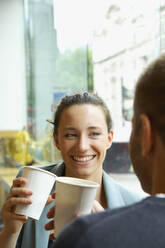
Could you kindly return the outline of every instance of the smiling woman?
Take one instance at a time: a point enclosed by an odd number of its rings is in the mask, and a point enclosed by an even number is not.
[[[104,161],[107,149],[111,146],[113,138],[112,121],[109,111],[102,99],[97,95],[84,92],[85,93],[66,96],[63,98],[58,106],[52,123],[54,124],[54,140],[57,147],[60,151],[62,156],[63,162],[57,165],[42,166],[41,168],[51,172],[59,176],[73,177],[91,180],[99,184],[100,186],[97,191],[96,198],[97,204],[94,205],[92,212],[107,208],[111,209],[116,207],[128,205],[136,201],[141,199],[141,197],[117,184],[103,169],[103,161]],[[47,221],[46,216],[50,205],[46,206],[39,221],[29,220],[16,218],[13,212],[13,209],[19,201],[22,202],[23,200],[29,204],[26,198],[29,193],[25,186],[24,191],[19,193],[20,177],[14,181],[14,183],[10,195],[3,209],[3,217],[5,225],[3,233],[4,233],[8,226],[14,225],[15,235],[14,234],[15,240],[19,236],[17,246],[25,248],[33,247],[37,248],[44,247],[49,247],[49,233],[45,231],[43,227]],[[6,231],[5,237],[9,239],[14,236],[12,232]],[[21,232],[19,228],[26,222]],[[52,226],[48,224],[46,228],[50,230]],[[17,190],[17,199],[14,195]],[[9,210],[8,204],[12,205]],[[21,176],[22,172],[18,174]],[[10,219],[8,217],[10,213]],[[16,228],[18,225],[18,231]]]
[[[58,134],[54,134],[54,136],[57,148],[60,150],[64,161],[66,165],[66,175],[68,176],[84,178],[89,179],[96,181],[101,184],[102,178],[102,164],[104,160],[106,151],[110,146],[112,142],[113,134],[112,130],[108,131],[105,118],[104,113],[100,107],[94,105],[87,103],[89,104],[75,105],[71,106],[63,110],[59,123]]]
[[[110,146],[112,142],[113,137],[112,124],[112,120],[109,112],[104,102],[97,95],[93,95],[86,92],[83,94],[78,94],[71,96],[67,96],[62,99],[61,103],[58,107],[55,115],[54,122],[54,136],[55,142],[57,147],[61,152],[62,157],[65,163],[65,172],[66,176],[78,177],[93,180],[102,185],[102,165],[105,157],[106,151]],[[107,205],[104,197],[102,202],[100,196],[104,196],[104,192],[102,192],[102,186],[98,192],[97,200],[105,206]]]

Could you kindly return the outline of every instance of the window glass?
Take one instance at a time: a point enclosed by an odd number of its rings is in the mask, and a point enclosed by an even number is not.
[[[0,23],[1,29],[0,52],[0,65],[1,71],[0,75],[1,89],[0,108],[1,112],[0,135],[0,194],[4,199],[15,176],[21,165],[40,164],[50,164],[61,160],[59,152],[55,148],[52,136],[52,125],[45,120],[52,120],[58,103],[63,95],[84,90],[98,93],[105,101],[112,115],[114,126],[114,141],[113,148],[108,150],[104,166],[108,172],[121,173],[132,172],[131,162],[128,153],[128,144],[131,128],[132,108],[135,84],[138,77],[147,64],[165,50],[165,0],[158,1],[150,0],[143,2],[136,0],[89,0],[34,0],[14,1],[6,0],[0,2]]]

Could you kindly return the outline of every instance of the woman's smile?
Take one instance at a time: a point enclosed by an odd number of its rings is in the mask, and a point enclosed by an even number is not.
[[[85,156],[81,157],[75,156],[71,156],[74,161],[77,161],[84,162],[92,160],[95,156],[96,155],[91,155],[93,156]]]
[[[94,159],[96,155],[88,155],[86,156],[71,156],[72,159],[75,163],[76,161],[76,164],[84,165],[89,164],[87,163]]]

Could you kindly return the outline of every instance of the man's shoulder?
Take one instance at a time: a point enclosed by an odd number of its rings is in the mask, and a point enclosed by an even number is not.
[[[91,237],[97,233],[101,236],[102,235],[104,236],[109,235],[109,232],[117,232],[118,234],[121,232],[127,232],[126,227],[131,229],[137,222],[138,221],[139,223],[139,215],[140,217],[142,222],[144,221],[142,220],[144,215],[147,211],[149,206],[147,205],[154,203],[148,198],[145,199],[141,201],[128,206],[123,207],[119,207],[112,210],[108,209],[104,211],[86,216],[80,216],[75,222],[72,231],[73,233],[73,229],[79,231],[83,232],[87,239],[91,236]],[[152,209],[148,211],[152,212]]]
[[[55,247],[59,248],[64,247],[62,248],[70,247],[74,248],[93,247],[97,248],[98,247],[108,247],[103,245],[106,238],[108,240],[114,230],[119,227],[119,223],[117,223],[114,227],[113,223],[119,222],[118,221],[118,214],[124,214],[124,212],[128,210],[129,207],[122,207],[124,208],[120,208],[112,210],[108,209],[102,212],[91,214],[87,216],[81,216],[79,217],[68,225],[59,236],[56,241],[56,243]]]
[[[165,239],[163,234],[165,226],[165,218],[164,213],[165,203],[165,199],[159,199],[155,197],[148,197],[141,201],[129,206],[124,207],[112,210],[109,209],[105,211],[98,213],[80,217],[78,218],[65,228],[57,240],[57,244],[56,248],[63,248],[68,247],[77,248],[92,247],[90,248],[105,247],[114,247],[118,248],[122,247],[127,248],[133,247],[135,248],[144,247],[151,248],[164,247]],[[153,232],[154,236],[150,234]],[[159,241],[160,247],[158,244]]]
[[[79,218],[75,221],[77,221],[76,227],[81,226],[84,230],[85,231],[86,229],[86,233],[90,233],[92,231],[93,233],[102,232],[102,231],[106,233],[106,229],[108,233],[111,230],[118,230],[118,235],[120,231],[127,232],[126,227],[131,230],[132,229],[134,229],[134,225],[138,220],[138,223],[142,223],[147,222],[149,223],[150,219],[155,218],[155,219],[159,216],[160,216],[159,210],[163,210],[165,207],[165,199],[159,199],[154,196],[150,197],[150,196],[143,199],[143,200],[128,206],[122,207],[117,208],[112,210],[110,209],[105,210],[105,211],[94,214],[92,214],[88,216],[83,216]],[[141,228],[139,224],[138,225],[139,229]]]

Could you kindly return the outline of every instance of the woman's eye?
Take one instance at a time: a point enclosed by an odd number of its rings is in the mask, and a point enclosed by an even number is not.
[[[96,137],[100,135],[100,133],[98,132],[92,132],[91,135],[92,137]]]
[[[69,138],[76,137],[76,134],[72,133],[67,133],[69,134],[65,134],[65,137]]]

